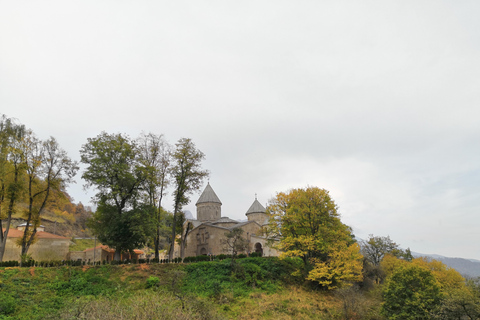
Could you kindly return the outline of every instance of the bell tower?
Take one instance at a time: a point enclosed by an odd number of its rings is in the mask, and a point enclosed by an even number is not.
[[[197,220],[204,222],[205,221],[215,221],[221,218],[221,207],[222,203],[221,202],[213,190],[209,183],[208,183],[205,189],[196,203],[197,216]]]

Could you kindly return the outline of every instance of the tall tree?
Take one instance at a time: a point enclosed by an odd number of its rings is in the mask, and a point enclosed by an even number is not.
[[[156,218],[155,222],[156,228],[154,239],[154,246],[155,258],[159,260],[159,253],[161,238],[163,234],[164,218],[162,211],[162,201],[166,193],[167,188],[170,182],[169,173],[172,153],[171,148],[162,135],[157,135],[150,133],[148,134],[142,134],[138,140],[137,140],[140,152],[140,160],[146,168],[147,175],[144,184],[144,191],[145,189],[148,204],[154,208],[156,214]]]
[[[286,193],[278,193],[266,210],[272,215],[272,217],[268,232],[270,236],[280,237],[279,249],[283,251],[283,255],[301,257],[304,261],[308,274],[307,278],[328,288],[334,288],[339,287],[351,281],[359,281],[362,277],[361,273],[362,265],[361,261],[362,257],[359,251],[359,247],[355,242],[350,228],[341,222],[336,205],[327,190],[314,187],[308,187],[304,189],[293,189]]]
[[[140,227],[133,224],[134,220],[130,219],[129,215],[138,216],[139,211],[145,213],[148,218],[153,211],[140,202],[142,189],[147,176],[147,169],[141,161],[138,146],[128,136],[120,134],[110,134],[103,132],[94,138],[89,138],[87,143],[82,146],[81,153],[81,161],[88,166],[81,177],[87,181],[86,187],[95,187],[97,191],[95,199],[99,206],[97,211],[94,215],[91,226],[101,241],[108,244],[116,249],[115,259],[120,259],[121,252],[132,249],[126,243],[126,238],[137,245],[144,243],[146,238],[141,232],[134,232],[128,228],[139,230],[148,231],[150,227],[145,224],[152,224],[151,219],[139,219],[145,223]],[[140,239],[132,239],[137,235]]]
[[[26,224],[23,235],[20,240],[21,250],[21,256],[27,255],[29,248],[35,241],[36,229],[40,223],[41,215],[47,207],[48,203],[53,191],[63,191],[67,183],[71,182],[78,169],[78,165],[68,157],[66,151],[61,148],[55,138],[51,137],[42,143],[30,130],[23,140],[23,144],[24,160],[26,169],[28,201],[28,208],[25,215],[26,220]]]
[[[175,189],[173,193],[174,199],[174,212],[171,236],[171,244],[169,254],[169,259],[173,259],[174,250],[174,246],[176,238],[176,227],[177,221],[181,218],[183,206],[189,203],[189,196],[195,191],[199,189],[203,182],[204,178],[208,176],[208,171],[201,169],[201,164],[205,157],[204,153],[197,149],[194,143],[188,138],[181,138],[176,144],[175,150],[173,154],[173,165],[171,171],[172,176]],[[188,234],[182,233],[181,240],[181,256],[184,257],[185,239]]]
[[[16,123],[12,119],[8,118],[3,114],[0,118],[0,263],[3,259],[7,237],[9,232],[12,216],[14,212],[16,202],[21,197],[23,184],[22,174],[24,171],[23,157],[21,152],[20,141],[22,140],[26,130],[24,126]],[[6,218],[5,222],[1,221]]]

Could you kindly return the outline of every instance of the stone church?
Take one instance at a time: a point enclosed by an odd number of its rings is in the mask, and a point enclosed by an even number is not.
[[[205,189],[196,203],[197,220],[187,220],[186,223],[191,223],[192,229],[188,234],[186,240],[185,257],[203,255],[208,255],[231,254],[226,247],[225,242],[225,234],[235,228],[239,228],[243,230],[243,237],[248,241],[248,247],[245,253],[259,252],[264,256],[278,256],[279,252],[267,244],[267,239],[263,232],[264,228],[268,223],[268,216],[265,209],[256,198],[245,213],[248,220],[244,221],[239,221],[233,220],[227,217],[222,217],[221,209],[222,203],[215,193],[209,182]]]

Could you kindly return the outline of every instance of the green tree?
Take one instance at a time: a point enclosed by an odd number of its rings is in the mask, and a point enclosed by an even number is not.
[[[119,134],[108,134],[104,132],[94,138],[89,138],[87,143],[81,149],[81,161],[88,166],[81,177],[87,182],[86,187],[95,187],[97,191],[95,197],[99,210],[93,217],[92,228],[100,239],[115,249],[115,259],[120,259],[121,252],[130,249],[130,245],[126,245],[127,239],[138,246],[144,243],[147,235],[125,229],[130,227],[145,231],[150,229],[146,226],[140,227],[134,223],[130,216],[137,216],[141,213],[146,213],[146,219],[139,218],[139,223],[151,224],[150,213],[155,210],[147,209],[145,205],[141,203],[141,192],[147,177],[147,168],[140,158],[140,153],[135,142],[125,135]],[[113,226],[117,226],[117,231],[111,233]],[[121,222],[125,222],[124,226],[120,227]],[[134,234],[139,239],[133,239]],[[115,217],[111,214],[115,211]],[[116,220],[115,224],[112,219]]]
[[[157,135],[150,133],[148,134],[142,134],[137,141],[140,152],[140,160],[146,168],[147,175],[144,183],[144,187],[147,203],[155,209],[156,215],[155,225],[156,229],[153,241],[154,245],[155,258],[159,259],[159,253],[161,238],[165,236],[162,230],[165,226],[162,213],[162,201],[166,193],[167,188],[170,183],[170,177],[169,173],[171,160],[171,146],[167,143],[162,135]]]
[[[25,126],[15,123],[15,121],[3,115],[0,118],[0,263],[3,259],[7,239],[16,202],[19,200],[23,192],[23,180],[22,176],[24,169],[23,159],[20,147],[20,143],[26,131]]]
[[[410,261],[412,258],[409,248],[406,252],[400,248],[398,244],[392,241],[389,236],[374,236],[370,234],[368,239],[361,242],[361,252],[365,259],[364,272],[366,276],[373,279],[377,284],[384,280],[385,276],[380,264],[386,254],[389,254],[399,258],[403,258]]]
[[[175,189],[173,193],[174,199],[174,203],[173,222],[171,236],[171,244],[169,254],[169,259],[173,259],[175,239],[176,239],[176,231],[177,221],[181,219],[182,211],[183,206],[188,204],[190,200],[189,197],[193,192],[198,190],[202,184],[204,178],[208,176],[208,171],[201,169],[201,164],[205,157],[204,153],[197,149],[191,139],[187,138],[180,138],[176,144],[176,148],[173,154],[173,164],[171,172]],[[188,233],[182,233],[181,240],[181,257],[184,257],[185,240]]]
[[[387,279],[383,292],[384,302],[382,306],[382,313],[389,319],[399,319],[403,320],[416,319],[432,319],[431,315],[438,308],[442,298],[440,288],[432,272],[421,267],[412,264],[408,264],[396,270],[392,276]]]
[[[304,189],[293,189],[286,193],[278,193],[266,210],[272,216],[268,231],[268,236],[280,238],[279,249],[283,251],[283,256],[293,256],[302,258],[308,273],[307,279],[311,280],[321,285],[332,289],[346,284],[352,281],[361,281],[362,256],[351,232],[351,228],[342,223],[335,203],[327,190],[314,187],[308,187]]]
[[[123,215],[118,215],[117,208],[104,202],[100,202],[96,211],[93,215],[93,219],[89,221],[89,226],[97,236],[100,242],[116,249],[116,259],[119,259],[120,253],[125,252],[133,253],[133,250],[141,247],[147,243],[150,237],[155,231],[155,221],[156,213],[155,208],[148,205],[139,204],[128,210],[124,210]]]
[[[225,237],[223,242],[224,246],[224,251],[232,254],[232,266],[234,265],[237,256],[239,252],[245,252],[248,247],[248,241],[243,236],[244,230],[240,228],[234,228],[229,231],[224,233]]]
[[[21,255],[26,256],[30,247],[36,241],[36,229],[39,225],[41,220],[41,216],[47,207],[51,198],[55,192],[62,193],[65,189],[66,185],[72,181],[78,169],[77,163],[69,158],[65,150],[61,149],[55,138],[51,137],[47,140],[42,142],[29,130],[22,141],[23,160],[25,164],[27,183],[28,207],[25,214],[26,224],[23,235],[20,239]]]
[[[398,257],[403,255],[403,251],[398,244],[392,241],[389,236],[384,237],[380,236],[373,236],[371,233],[368,240],[361,242],[362,253],[365,258],[371,263],[376,266],[380,265],[380,263],[385,255],[386,253],[391,254]]]

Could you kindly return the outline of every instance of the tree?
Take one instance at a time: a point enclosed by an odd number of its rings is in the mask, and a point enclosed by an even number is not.
[[[22,257],[26,256],[30,247],[36,241],[36,228],[40,225],[41,215],[47,207],[53,192],[58,191],[60,192],[64,190],[67,183],[71,182],[78,169],[77,163],[69,158],[65,150],[61,149],[55,138],[51,137],[47,140],[43,142],[36,138],[32,131],[28,131],[22,141],[23,160],[25,164],[27,181],[28,208],[25,214],[26,224],[23,235],[20,239],[21,253]]]
[[[89,138],[87,143],[81,149],[81,161],[88,166],[81,177],[87,181],[86,187],[94,186],[98,191],[95,197],[100,211],[95,214],[91,226],[100,239],[116,249],[115,259],[120,259],[121,252],[130,249],[130,245],[127,245],[127,240],[139,245],[145,242],[145,235],[137,230],[149,231],[148,226],[138,227],[129,216],[132,215],[137,216],[142,213],[146,213],[147,219],[140,218],[139,221],[145,224],[153,222],[148,218],[152,210],[139,202],[141,198],[141,191],[147,178],[147,169],[141,161],[139,151],[135,143],[128,136],[120,134],[108,134],[103,132],[95,138]],[[124,229],[129,227],[137,229],[131,230]],[[117,229],[112,232],[114,225]],[[126,225],[121,225],[122,221]],[[112,224],[111,226],[104,224]],[[133,236],[137,236],[136,240]]]
[[[12,216],[14,212],[16,202],[21,197],[23,188],[23,181],[22,176],[24,169],[23,159],[20,147],[20,143],[24,135],[26,130],[23,125],[16,124],[13,120],[3,115],[0,118],[0,262],[3,261],[7,238],[11,223]],[[5,222],[1,221],[6,218]]]
[[[224,241],[224,251],[232,254],[232,264],[234,264],[238,253],[246,251],[248,247],[248,241],[243,236],[244,230],[240,228],[234,228],[228,232],[224,233],[225,237]]]
[[[142,134],[138,140],[137,139],[140,152],[140,160],[147,169],[147,175],[143,187],[146,193],[148,204],[154,208],[156,212],[156,230],[154,238],[154,246],[155,258],[159,260],[159,252],[162,233],[162,202],[163,198],[166,194],[166,189],[170,183],[169,174],[171,158],[171,146],[167,143],[162,135],[157,135],[150,133],[148,134]]]
[[[380,236],[374,236],[370,233],[368,240],[361,241],[361,252],[364,257],[365,261],[364,271],[366,271],[366,275],[372,278],[377,284],[383,281],[385,275],[380,265],[381,262],[386,254],[389,254],[399,258],[401,257],[411,261],[411,255],[410,250],[404,251],[400,248],[398,244],[392,241],[389,236],[384,237]]]
[[[175,150],[173,154],[173,164],[171,171],[175,189],[173,193],[174,199],[174,203],[173,222],[171,236],[171,245],[169,253],[169,259],[173,259],[174,247],[176,236],[176,227],[177,221],[180,217],[183,206],[189,203],[189,196],[195,191],[199,189],[202,184],[204,178],[208,176],[208,171],[201,169],[201,162],[205,157],[204,153],[197,149],[194,143],[188,138],[180,138],[176,144]],[[181,242],[181,256],[183,260],[184,254],[185,242],[187,234],[182,233]]]
[[[389,319],[400,319],[404,320],[413,319],[431,319],[431,314],[438,307],[442,297],[440,289],[434,276],[430,271],[418,266],[409,264],[404,267],[399,268],[387,281],[383,291],[384,303],[382,306],[382,313]]]
[[[370,233],[368,241],[361,241],[361,251],[364,257],[371,263],[376,266],[380,266],[379,265],[386,253],[391,254],[398,257],[403,254],[403,250],[399,248],[399,245],[391,240],[389,236],[384,237],[378,236],[374,236]]]
[[[142,247],[149,239],[150,235],[154,234],[156,225],[155,222],[156,213],[154,208],[148,205],[138,205],[128,210],[126,210],[120,215],[115,207],[104,202],[100,202],[96,211],[93,215],[93,219],[89,221],[89,226],[97,236],[100,242],[116,249],[115,255],[118,261],[122,252],[128,252],[132,253],[134,249]]]
[[[356,245],[350,228],[341,222],[336,205],[327,190],[314,187],[308,187],[304,189],[293,189],[286,193],[278,193],[267,208],[268,213],[272,216],[268,231],[269,237],[280,237],[279,249],[283,251],[284,256],[302,257],[308,274],[306,278],[330,289],[342,286],[352,281],[359,281],[362,277],[361,271],[362,269],[361,256],[358,245]]]

